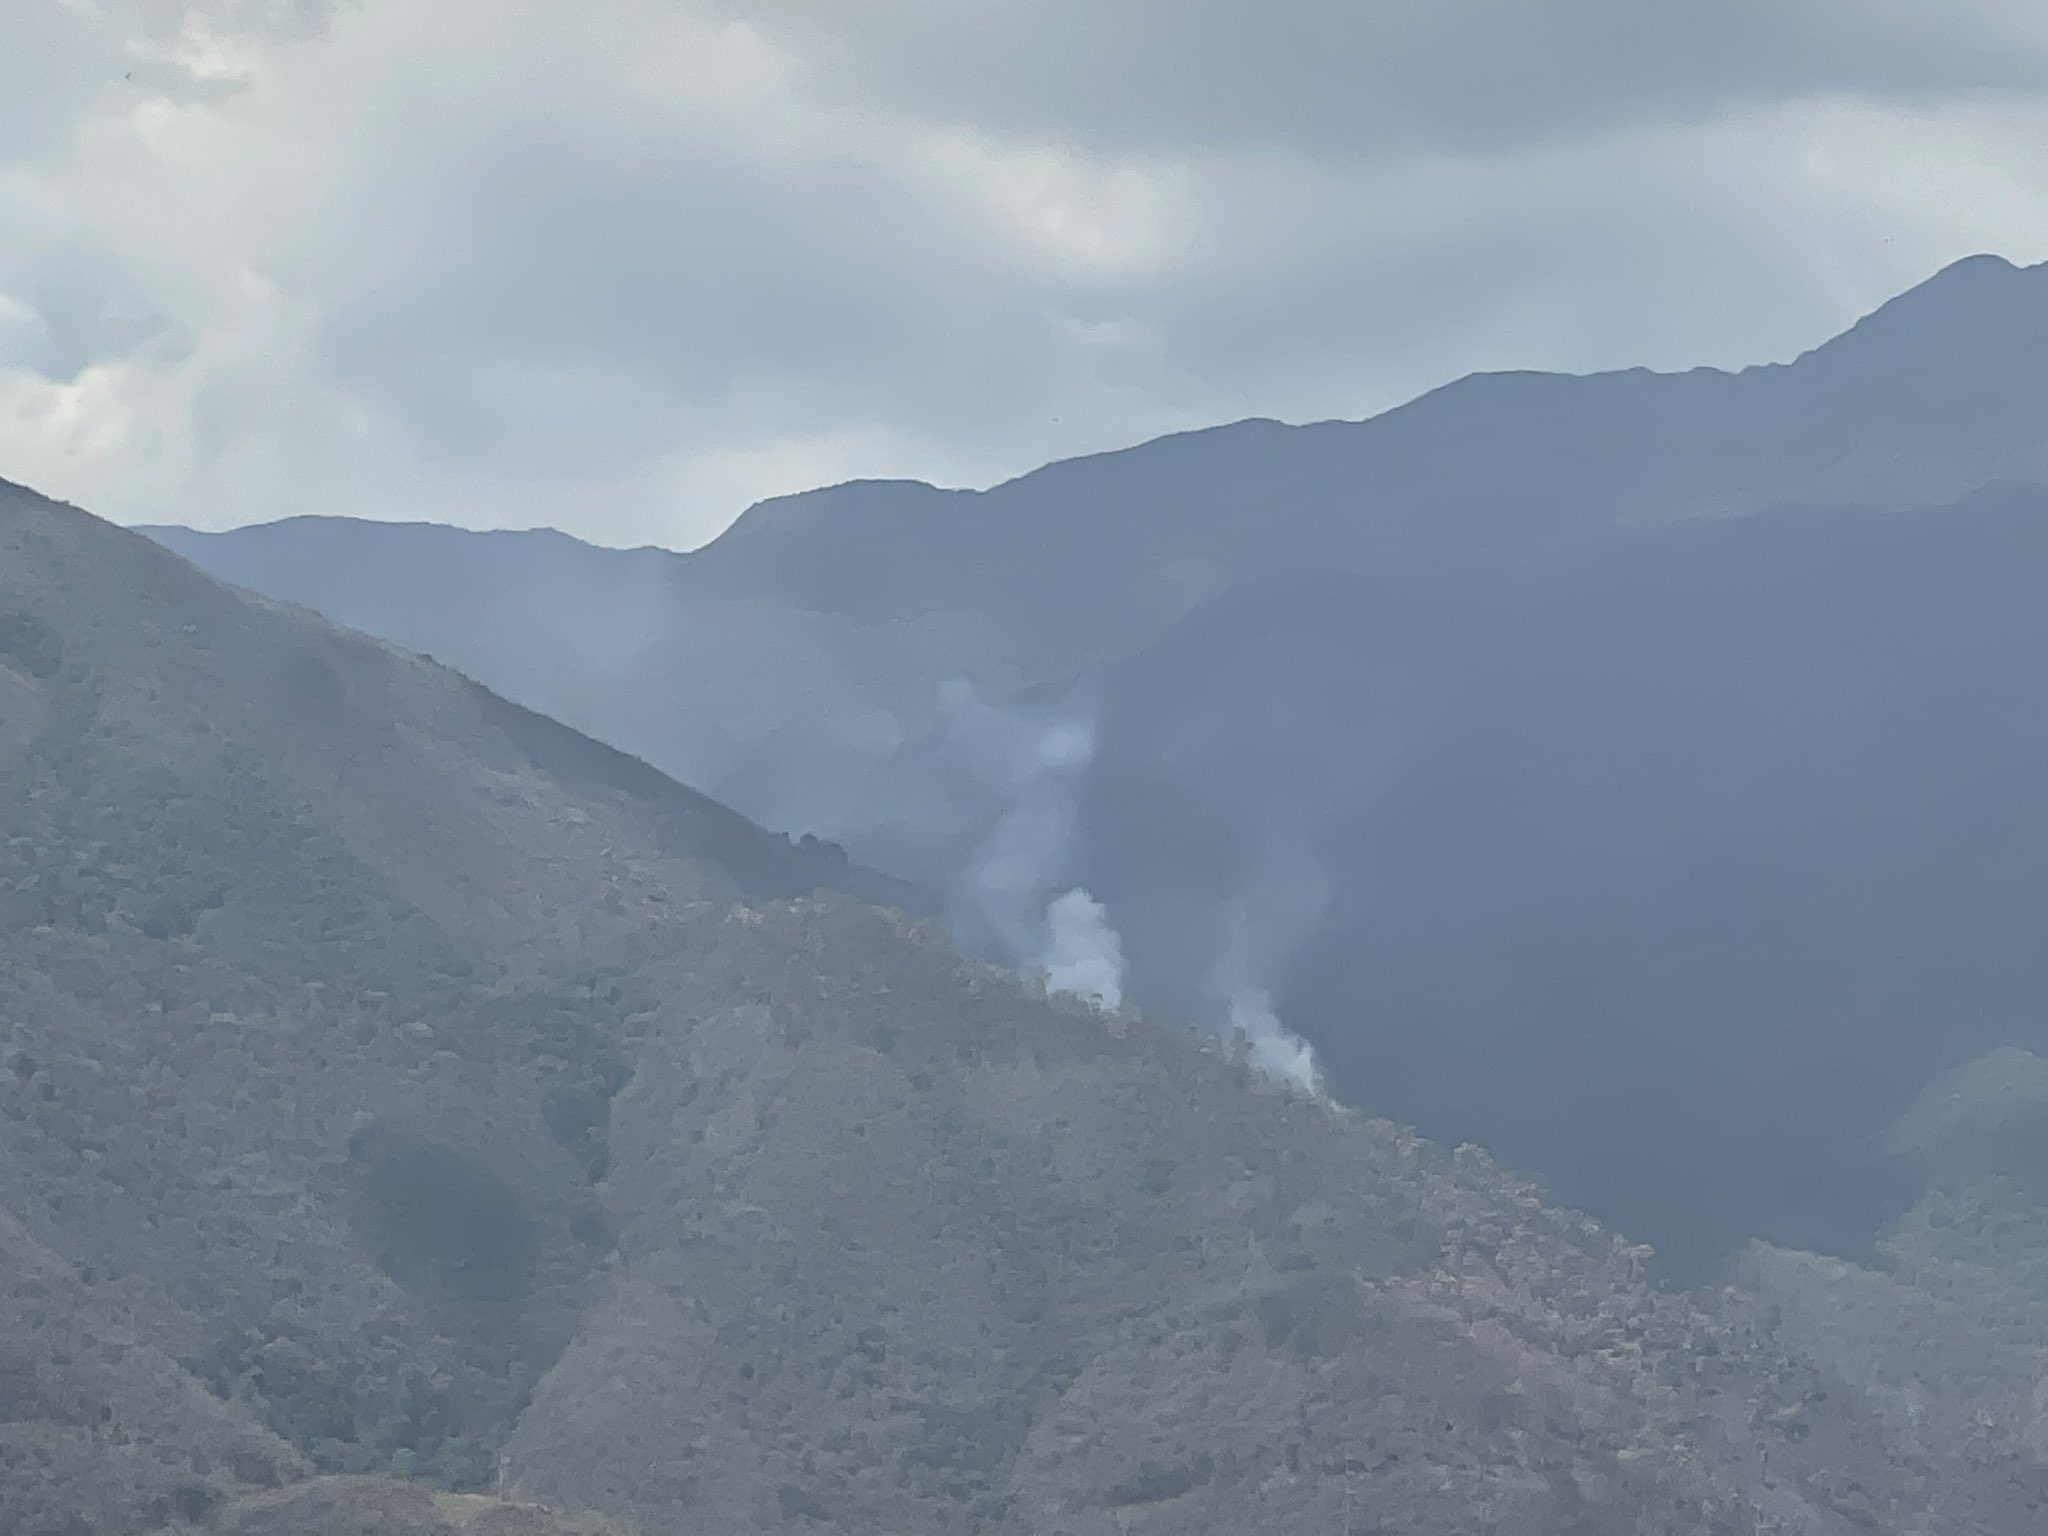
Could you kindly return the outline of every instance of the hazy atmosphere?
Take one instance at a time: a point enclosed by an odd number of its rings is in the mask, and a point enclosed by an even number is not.
[[[759,497],[867,475],[982,486],[1060,457],[1244,416],[1359,418],[1474,369],[1733,366],[1792,356],[1953,258],[1988,249],[2025,261],[2048,255],[2048,18],[2025,0],[1737,3],[1651,12],[1620,0],[1415,4],[871,0],[867,3],[507,0],[490,8],[377,0],[21,0],[0,57],[0,452],[14,475],[119,519],[217,527],[306,513],[562,528],[602,543],[694,547]]]
[[[1473,4],[1023,0],[20,0],[0,7],[0,1536],[2039,1536],[2048,1523],[2048,21],[2021,3]]]

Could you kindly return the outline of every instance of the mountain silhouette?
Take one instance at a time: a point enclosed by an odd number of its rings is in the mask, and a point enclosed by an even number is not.
[[[154,532],[220,575],[417,647],[725,798],[766,824],[828,836],[865,861],[962,901],[1014,790],[958,738],[942,693],[963,678],[991,708],[1086,721],[1097,743],[1058,844],[1042,849],[1041,895],[1085,885],[1107,904],[1140,998],[1224,1028],[1231,982],[1255,982],[1321,1053],[1343,1097],[1542,1172],[1562,1194],[1651,1239],[1681,1273],[1702,1273],[1751,1236],[1859,1252],[1905,1196],[1880,1131],[1929,1077],[1996,1046],[2037,1047],[2048,998],[2035,952],[2044,742],[2039,731],[2044,440],[2048,413],[2048,271],[1981,256],[1953,265],[1797,360],[1731,372],[1477,375],[1363,423],[1243,423],[1050,466],[980,494],[872,481],[765,502],[696,554],[597,551],[553,536],[300,521],[218,535]],[[1257,955],[1217,956],[1259,909]]]
[[[1750,1531],[1765,1513],[1810,1521],[1859,1498],[1999,1530],[2040,1493],[2016,1440],[1991,1478],[1901,1481],[1913,1449],[1742,1297],[1671,1294],[1649,1284],[1643,1252],[1467,1147],[1448,1156],[1397,1127],[1267,1083],[1243,1058],[1169,1022],[1059,1001],[956,951],[930,921],[863,900],[858,866],[779,836],[426,660],[222,585],[142,539],[14,488],[0,488],[0,973],[6,981],[0,1100],[1,1517],[9,1530],[520,1531],[567,1536],[624,1529],[961,1531],[1338,1529],[1371,1517],[1407,1531]]]

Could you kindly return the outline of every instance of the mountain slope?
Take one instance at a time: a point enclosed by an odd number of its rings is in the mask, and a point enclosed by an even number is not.
[[[864,482],[764,502],[696,556],[589,549],[550,533],[465,535],[446,529],[301,519],[214,536],[164,527],[151,533],[219,575],[447,658],[529,702],[734,798],[754,816],[827,830],[863,760],[935,722],[934,681],[964,675],[997,692],[1064,677],[1128,651],[1243,581],[1337,569],[1453,594],[1567,566],[1616,527],[1787,506],[1926,507],[2003,480],[2039,483],[2048,392],[2048,272],[1982,256],[1958,263],[1795,362],[1729,373],[1473,376],[1371,420],[1296,427],[1255,420],[1049,466],[984,493],[947,492],[912,483]],[[802,766],[761,784],[748,749],[773,735]]]
[[[1627,538],[1536,589],[1438,609],[1332,583],[1211,608],[1108,677],[1099,744],[1064,877],[1106,901],[1139,976],[1180,976],[1215,995],[1209,968],[1239,913],[1282,906],[1264,867],[1274,827],[1300,826],[1312,851],[1283,945],[1264,961],[1284,1017],[1315,1040],[1342,1090],[1449,1139],[1476,1138],[1697,1268],[1752,1236],[1839,1248],[1868,1243],[1899,1194],[1876,1137],[1930,1077],[1999,1044],[2035,1047],[2048,1013],[2048,975],[2030,936],[2048,892],[2048,732],[2033,701],[2048,682],[2048,628],[2035,595],[2048,579],[2048,503],[2032,492],[1995,490],[1925,513],[1801,512],[1698,522]]]
[[[1648,1284],[1644,1254],[1467,1149],[1447,1159],[1405,1132],[1272,1087],[1238,1057],[1146,1020],[1049,1002],[1008,973],[962,959],[934,927],[829,889],[791,896],[788,859],[834,862],[728,820],[683,789],[634,781],[613,759],[425,664],[211,585],[161,551],[13,490],[0,499],[6,838],[0,1196],[7,1253],[9,1515],[117,1536],[196,1518],[244,1536],[288,1529],[592,1529],[494,1503],[430,1504],[380,1481],[294,1483],[304,1469],[417,1473],[720,1536],[784,1529],[1099,1533],[1337,1529],[1419,1532],[2019,1531],[2038,1519],[2042,1469],[2021,1446],[1969,1462],[1929,1454],[1741,1295],[1683,1296]],[[463,868],[436,869],[403,842],[423,838]]]
[[[1041,1532],[1336,1529],[1593,1531],[1747,1530],[1758,1441],[1720,1425],[1702,1390],[1795,1401],[1818,1387],[1801,1366],[1746,1346],[1728,1376],[1698,1352],[1734,1350],[1739,1326],[1641,1286],[1641,1254],[1468,1154],[1448,1163],[1395,1129],[1256,1088],[1244,1068],[1175,1037],[1027,1004],[1003,976],[952,959],[938,937],[828,902],[728,919],[698,985],[709,994],[616,1104],[620,1166],[607,1185],[623,1224],[617,1266],[588,1327],[541,1385],[510,1446],[516,1485],[551,1497],[623,1499],[647,1518],[735,1531],[801,1521],[847,1530]],[[1827,1516],[1793,1495],[1789,1529],[1830,1529]],[[793,976],[782,958],[795,947],[811,965]]]
[[[220,1477],[253,1487],[269,1487],[304,1473],[302,1457],[233,1406],[219,1401],[189,1372],[165,1356],[146,1319],[137,1317],[129,1304],[95,1284],[97,1277],[41,1243],[6,1210],[0,1213],[0,1428],[0,1526],[10,1531],[115,1530],[206,1518],[221,1501]]]
[[[607,1187],[623,1226],[617,1262],[590,1324],[538,1389],[510,1447],[515,1486],[558,1498],[621,1500],[655,1525],[1018,1532],[1383,1529],[1405,1531],[2028,1530],[2042,1517],[2048,1468],[2024,1407],[1977,1402],[1978,1434],[1959,1442],[1945,1428],[1973,1402],[1943,1382],[1940,1420],[1918,1418],[1882,1343],[1810,1331],[1830,1292],[1772,1274],[1768,1306],[1741,1292],[1679,1295],[1644,1285],[1647,1252],[1545,1201],[1470,1147],[1447,1158],[1405,1132],[1259,1086],[1243,1064],[1137,1022],[1114,1028],[1084,1009],[1027,1009],[1001,974],[958,961],[936,935],[831,899],[729,916],[692,979],[691,1015],[618,1099],[613,1122],[622,1160]],[[1974,1358],[1993,1337],[1920,1267],[1887,1279],[1910,1298],[1922,1346]],[[2041,1305],[2016,1283],[1996,1335],[2040,1338]]]
[[[202,1381],[235,1410],[215,1432],[196,1416],[186,1441],[236,1437],[261,1448],[265,1424],[323,1465],[354,1471],[403,1457],[460,1482],[480,1477],[530,1383],[566,1339],[607,1224],[591,1183],[605,1168],[605,1103],[629,1070],[630,1020],[660,994],[652,977],[686,905],[865,881],[831,848],[789,845],[645,768],[411,657],[223,589],[154,545],[12,487],[0,487],[0,1192],[17,1286],[46,1271],[85,1278],[77,1309],[104,1311],[106,1360],[128,1359],[150,1403]],[[103,1422],[121,1446],[152,1445],[162,1422],[90,1396],[51,1473],[145,1511],[183,1487],[105,1476]],[[67,1354],[49,1329],[31,1405],[72,1402]],[[206,1452],[183,1482],[247,1479],[233,1457]],[[43,1440],[75,1421],[54,1407]]]
[[[599,552],[552,537],[302,523],[166,540],[238,580],[359,619],[724,794],[758,817],[835,836],[870,861],[949,892],[964,938],[1028,931],[1058,892],[1083,884],[1107,905],[1141,999],[1222,1028],[1246,986],[1274,995],[1350,1096],[1448,1139],[1476,1138],[1701,1273],[1750,1237],[1859,1250],[1912,1193],[1874,1149],[1880,1130],[1927,1078],[1995,1045],[2038,1047],[2048,988],[2033,942],[2048,744],[2035,725],[2048,637],[2033,596],[2048,580],[2042,477],[2048,394],[2048,271],[1980,257],[1954,266],[1793,363],[1731,373],[1478,376],[1365,423],[1246,423],[1050,467],[981,495],[869,483],[768,502],[695,556]],[[1028,914],[982,912],[984,873],[1021,821],[1046,826],[1021,877]],[[1010,721],[1004,761],[946,709],[940,685],[961,676]],[[1057,784],[1034,774],[1029,737],[1084,726],[1093,759]]]

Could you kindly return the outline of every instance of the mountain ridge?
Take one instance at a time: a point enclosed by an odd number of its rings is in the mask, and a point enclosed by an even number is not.
[[[1811,1331],[1827,1285],[1882,1303],[1889,1282],[1778,1254],[1759,1260],[1771,1297],[1656,1286],[1646,1251],[1470,1146],[1450,1148],[1265,1079],[1243,1051],[1142,1012],[1105,1013],[958,952],[936,923],[827,889],[793,896],[720,870],[688,828],[665,845],[641,802],[598,776],[528,761],[466,679],[216,583],[142,540],[15,493],[0,493],[0,632],[14,684],[0,700],[0,1243],[8,1247],[0,1374],[0,1524],[125,1536],[180,1523],[228,1536],[299,1536],[304,1529],[591,1533],[599,1522],[521,1509],[528,1499],[659,1530],[1097,1536],[1378,1527],[1437,1536],[1490,1528],[1554,1536],[1837,1536],[1878,1527],[2004,1536],[2037,1523],[2048,1481],[2018,1359],[1994,1399],[1964,1405],[1944,1388],[1926,1430],[1902,1406],[1896,1363]],[[430,790],[464,873],[412,904],[417,815],[366,828],[360,814]],[[1909,1299],[1917,1349],[1966,1328],[1934,1290]],[[477,1494],[456,1505],[392,1478],[423,1477]]]
[[[318,551],[236,534],[184,540],[212,568],[437,655],[777,826],[814,832],[943,896],[963,935],[1026,967],[1039,960],[1050,902],[1085,887],[1119,935],[1132,996],[1228,1030],[1234,989],[1255,984],[1354,1092],[1438,1135],[1496,1143],[1699,1273],[1750,1237],[1860,1251],[1904,1193],[1867,1149],[1899,1104],[1964,1046],[2035,1048],[2048,990],[2004,915],[2032,898],[2015,861],[1969,845],[1979,815],[2001,818],[2028,847],[2045,748],[2031,733],[2029,662],[2048,642],[2023,595],[2048,569],[2035,529],[2048,480],[2048,270],[1986,258],[1952,265],[1797,360],[1732,372],[1477,375],[1362,423],[1226,427],[1058,465],[973,494],[880,483],[773,504],[799,535],[733,531],[704,551],[638,566],[594,553],[502,559],[359,530]],[[1846,1063],[1799,1114],[1690,1043],[1699,1035]],[[988,912],[985,872],[1019,826],[1040,825],[1014,911]],[[1079,730],[1093,755],[1065,777],[1032,769],[1032,733]],[[1988,1014],[1941,1035],[1914,1017],[1946,988]],[[1984,919],[1976,938],[1914,895],[1939,888]],[[1634,1147],[1661,1122],[1698,1139],[1684,1159]],[[1858,946],[1897,984],[1873,991]]]
[[[1783,361],[1748,364],[1732,369],[1703,365],[1678,370],[1628,366],[1577,374],[1534,368],[1489,369],[1453,380],[1370,416],[1320,418],[1295,422],[1260,415],[1162,434],[1124,446],[1059,459],[980,488],[949,487],[911,477],[860,477],[771,496],[743,510],[728,528],[698,548],[682,552],[657,545],[622,546],[593,544],[554,526],[470,529],[418,519],[391,520],[308,514],[205,531],[170,525],[135,524],[140,533],[212,536],[309,524],[360,524],[419,531],[437,529],[466,534],[557,534],[584,546],[627,553],[701,554],[734,533],[745,534],[749,518],[784,530],[790,508],[835,499],[864,502],[886,491],[930,501],[990,496],[1040,476],[1234,436],[1339,433],[1422,408],[1441,409],[1444,397],[1509,382],[1515,386],[1544,381],[1734,380],[1780,374],[1869,345],[1873,336],[1889,340],[1903,330],[1953,332],[1962,295],[2008,295],[2048,287],[2040,276],[2048,263],[2021,265],[1988,251],[1957,259],[1880,305],[1844,330]],[[1986,325],[2002,336],[2010,331],[2003,310]]]

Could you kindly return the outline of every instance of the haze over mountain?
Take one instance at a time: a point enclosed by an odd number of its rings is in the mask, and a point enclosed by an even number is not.
[[[1340,1097],[1497,1152],[1699,1272],[1751,1237],[1862,1252],[1910,1197],[1913,1175],[1883,1149],[1883,1131],[1932,1077],[1999,1046],[2044,1046],[2048,985],[2037,937],[2048,902],[2048,725],[2043,725],[2048,272],[1981,256],[1951,267],[1794,363],[1729,373],[1475,376],[1366,423],[1245,423],[1052,466],[983,494],[870,482],[764,503],[697,555],[599,551],[559,537],[299,520],[217,536],[153,532],[221,576],[439,656],[510,695],[708,788],[767,824],[830,836],[865,861],[947,894],[955,932],[1012,962],[1043,958],[1046,904],[1073,887],[1103,902],[1137,997],[1220,1028],[1254,994],[1315,1045]],[[1065,730],[1087,741],[1081,758],[1047,770],[1041,748]]]
[[[1942,1086],[1898,1131],[1928,1186],[1912,1265],[1867,1272],[1776,1249],[1756,1254],[1753,1290],[1689,1294],[1651,1286],[1644,1252],[1466,1147],[1453,1154],[1280,1084],[1172,1022],[1055,999],[956,951],[936,925],[859,899],[888,889],[824,845],[791,845],[643,767],[421,659],[215,583],[140,537],[0,485],[0,1062],[0,1307],[0,1528],[109,1536],[194,1525],[242,1536],[348,1531],[586,1536],[630,1519],[649,1532],[1157,1533],[1324,1530],[1464,1533],[2026,1531],[2048,1501],[2047,1331],[2037,1289],[2003,1290],[1980,1256],[2001,1245],[2025,1279],[2032,1201],[1997,1150],[2048,1098],[1986,1094],[2006,1065]],[[1998,1351],[1998,1382],[1902,1381],[1900,1352]],[[1869,1338],[1799,1332],[1833,1288],[1851,1287]],[[1995,1300],[1996,1334],[1955,1301],[1962,1280]],[[476,1492],[440,1499],[393,1477]]]

